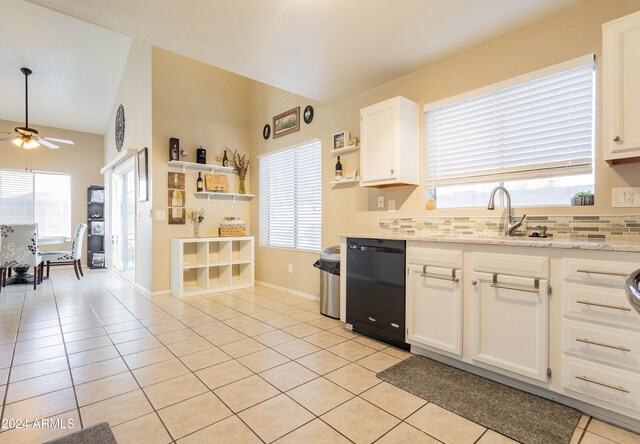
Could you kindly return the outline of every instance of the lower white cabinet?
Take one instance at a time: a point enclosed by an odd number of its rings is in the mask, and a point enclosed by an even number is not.
[[[407,342],[416,345],[426,345],[458,356],[462,356],[462,270],[454,268],[446,268],[424,265],[411,264],[408,268],[407,287],[407,314],[406,318],[407,330]]]
[[[491,264],[496,264],[496,270],[502,271],[491,273],[474,271],[472,275],[472,331],[473,335],[472,352],[472,359],[477,362],[486,364],[543,382],[547,382],[548,356],[549,289],[548,276],[543,275],[547,268],[548,258],[521,256],[514,263],[523,264],[521,273],[532,275],[531,270],[540,270],[538,277],[526,277],[518,276],[519,268],[515,266],[510,269],[511,275],[505,274],[501,264],[509,257],[515,258],[511,255],[507,256],[486,254],[481,257],[474,257],[474,269],[480,268],[491,270]]]
[[[171,240],[171,294],[178,297],[196,295],[249,287],[254,285],[254,239],[251,235],[242,237],[183,238],[176,238]]]

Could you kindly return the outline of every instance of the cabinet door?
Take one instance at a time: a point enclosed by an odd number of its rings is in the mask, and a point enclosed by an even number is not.
[[[397,123],[396,110],[392,103],[384,102],[361,111],[361,168],[362,182],[375,182],[394,179],[396,175],[395,164],[395,152],[397,145]]]
[[[456,283],[452,278],[451,269],[435,267],[427,267],[427,273],[423,274],[423,267],[418,265],[410,265],[407,286],[407,309],[406,313],[407,331],[407,342],[417,345],[424,345],[439,349],[460,356],[462,352],[462,271],[457,269],[455,273]]]
[[[476,272],[472,275],[473,283],[473,301],[472,305],[473,333],[472,356],[473,360],[541,381],[545,381],[548,364],[548,280],[540,280],[538,289],[534,289],[534,279],[500,275],[497,283],[493,285],[493,274]]]
[[[640,156],[640,96],[640,25],[640,14],[636,13],[603,26],[603,145],[605,149],[604,160],[609,160]]]

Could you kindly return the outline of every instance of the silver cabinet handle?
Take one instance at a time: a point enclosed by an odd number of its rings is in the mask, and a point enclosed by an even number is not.
[[[627,352],[631,352],[631,349],[628,348],[623,346],[612,345],[596,341],[591,340],[584,338],[576,338],[576,341],[588,344],[604,347],[623,351]]]
[[[428,265],[423,265],[423,270],[420,276],[426,278],[430,278],[449,281],[453,281],[453,282],[458,284],[459,280],[456,276],[456,269],[454,268],[451,269],[451,277],[444,277],[438,276],[428,275],[426,270]]]
[[[399,328],[400,327],[399,325],[395,323],[391,323],[390,325],[395,328]]]
[[[478,281],[477,280],[473,280],[472,283],[472,285],[476,286],[478,283]]]
[[[617,137],[613,138],[613,141],[616,142],[620,142],[621,140],[620,136],[615,136]]]
[[[578,300],[576,303],[590,306],[594,306],[619,310],[626,311],[631,311],[631,308],[620,306],[611,305],[598,303],[585,300]]]
[[[391,169],[390,172],[391,175],[395,174],[394,173],[394,169]]]
[[[578,269],[577,272],[582,273],[596,274],[614,276],[618,276],[625,277],[629,274],[625,273],[615,272],[608,272],[598,271],[588,270]]]
[[[494,272],[491,288],[504,289],[534,293],[539,293],[539,279],[537,278],[534,279],[534,289],[525,289],[508,286],[500,285],[498,283],[498,274]]]
[[[592,383],[609,388],[625,393],[632,393],[627,389],[621,386],[616,386],[601,382],[592,379],[586,376],[578,376],[578,375],[574,378],[581,380],[591,383]]]
[[[369,321],[374,322],[376,322],[376,319],[371,317],[368,317]]]

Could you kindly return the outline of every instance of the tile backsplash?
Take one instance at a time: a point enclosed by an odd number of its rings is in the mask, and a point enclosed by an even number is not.
[[[547,226],[547,237],[557,240],[589,240],[599,242],[629,243],[640,244],[640,215],[605,215],[601,216],[531,216],[527,217],[522,227],[518,229],[517,235],[528,236],[534,232],[541,232],[536,226]],[[379,234],[401,235],[409,237],[432,236],[444,236],[502,237],[504,217],[466,217],[451,216],[447,217],[430,216],[426,217],[398,218],[381,218],[378,224]]]

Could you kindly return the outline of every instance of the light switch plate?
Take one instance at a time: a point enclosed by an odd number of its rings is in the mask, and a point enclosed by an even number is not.
[[[166,216],[164,215],[166,214],[165,210],[156,210],[155,215],[155,219],[158,220],[164,220]]]
[[[388,210],[391,212],[396,211],[396,202],[397,201],[389,199],[391,200],[388,200]]]
[[[612,188],[612,207],[640,207],[640,188],[636,187],[631,187],[627,188]]]
[[[384,196],[378,196],[377,199],[377,208],[380,209],[384,209]]]

